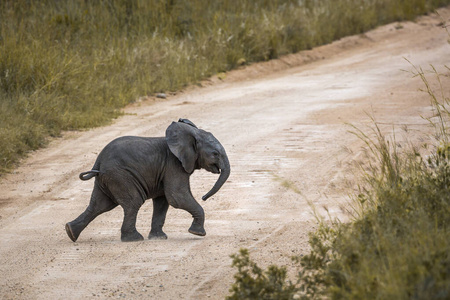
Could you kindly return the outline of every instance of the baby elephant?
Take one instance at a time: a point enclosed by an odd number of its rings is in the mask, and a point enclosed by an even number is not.
[[[80,179],[85,181],[95,176],[95,182],[89,205],[83,213],[74,220],[66,224],[66,231],[71,240],[75,242],[86,226],[99,215],[121,205],[124,211],[124,218],[121,230],[121,241],[134,241],[143,240],[143,236],[136,230],[136,221],[138,210],[145,201],[151,198],[153,202],[153,212],[151,228],[148,239],[167,239],[167,235],[162,231],[169,205],[186,210],[193,215],[193,222],[189,229],[190,233],[201,236],[207,235],[204,229],[204,210],[194,198],[190,190],[189,179],[194,170],[202,168],[210,172],[220,175],[214,187],[201,199],[205,200],[215,194],[226,181],[230,173],[230,165],[224,148],[212,134],[197,128],[191,121],[181,118],[178,122],[174,122],[167,128],[165,137],[157,137],[153,138],[128,136],[118,138],[109,143],[98,156],[91,171],[80,173]]]

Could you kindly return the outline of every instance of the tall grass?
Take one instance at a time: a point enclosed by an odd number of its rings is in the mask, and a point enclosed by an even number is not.
[[[448,85],[450,68],[446,67],[443,75],[434,68],[426,73],[420,68],[415,68],[414,75],[420,77],[424,83],[424,91],[428,93],[434,114],[428,120],[434,131],[430,138],[434,145],[421,148],[409,142],[409,147],[400,149],[394,135],[386,136],[377,124],[368,133],[353,126],[353,133],[365,142],[367,157],[360,165],[362,176],[358,192],[351,200],[351,222],[342,223],[338,220],[320,221],[318,230],[310,234],[309,243],[312,249],[308,255],[296,258],[300,270],[296,282],[286,281],[287,268],[274,266],[262,271],[249,257],[248,251],[243,250],[233,257],[233,263],[238,269],[229,299],[427,299],[450,299],[450,147],[448,130],[450,118],[450,98],[445,92]]]
[[[200,0],[104,0],[94,1],[72,0],[59,1],[45,0],[0,0],[0,174],[9,168],[28,151],[44,145],[49,135],[58,135],[61,130],[82,129],[105,124],[120,114],[120,109],[140,97],[163,91],[175,91],[214,74],[234,68],[239,64],[265,60],[330,42],[343,36],[362,32],[380,24],[400,20],[408,20],[442,5],[449,4],[450,0],[258,0],[233,1],[229,0],[204,1]]]

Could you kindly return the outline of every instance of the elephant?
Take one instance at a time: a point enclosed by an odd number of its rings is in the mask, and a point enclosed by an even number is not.
[[[196,201],[191,193],[189,179],[191,174],[196,170],[202,168],[214,174],[220,174],[213,187],[201,199],[206,200],[217,192],[227,180],[230,174],[230,164],[224,148],[220,143],[211,133],[198,128],[190,120],[180,118],[178,122],[172,122],[165,132],[165,137],[150,137],[128,136],[120,137],[107,144],[99,154],[91,170],[80,174],[79,178],[84,181],[96,177],[89,204],[85,211],[75,219],[65,225],[66,232],[74,243],[88,224],[101,214],[111,210],[119,205],[123,208],[124,216],[121,231],[121,240],[125,242],[144,240],[143,236],[136,230],[136,222],[138,211],[144,202],[151,198],[153,202],[153,212],[149,239],[167,239],[167,235],[162,231],[169,205],[175,208],[184,209],[192,215],[193,221],[187,232],[200,236],[207,235],[204,227],[205,215],[202,206]]]

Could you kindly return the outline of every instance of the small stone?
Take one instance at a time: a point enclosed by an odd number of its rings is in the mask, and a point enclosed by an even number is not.
[[[162,99],[166,99],[167,97],[168,96],[164,93],[159,93],[155,96],[158,98]]]

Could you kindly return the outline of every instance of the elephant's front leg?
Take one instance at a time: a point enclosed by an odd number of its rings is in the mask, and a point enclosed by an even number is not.
[[[203,208],[202,208],[194,198],[192,198],[194,202],[190,205],[184,209],[191,213],[194,219],[188,231],[194,235],[205,236],[206,232],[204,228],[205,216]]]
[[[169,176],[170,180],[168,180],[164,183],[165,189],[165,193],[168,203],[175,208],[183,209],[187,211],[192,215],[194,219],[188,231],[193,234],[201,236],[205,236],[206,232],[204,228],[205,216],[204,211],[200,204],[196,201],[192,194],[190,190],[189,181],[189,174],[180,171],[172,176]]]
[[[137,231],[136,226],[136,221],[139,208],[138,206],[138,208],[131,206],[125,206],[123,207],[124,211],[124,220],[121,229],[121,240],[124,242],[135,241],[139,241],[144,239],[142,235]]]
[[[148,237],[150,239],[167,239],[167,235],[163,232],[162,228],[165,222],[166,215],[168,210],[169,204],[165,196],[161,196],[163,197],[158,197],[153,199],[153,212],[151,230]]]
[[[194,219],[188,231],[193,234],[201,236],[205,236],[206,232],[204,228],[205,216],[203,208],[200,205],[194,198],[188,189],[188,193],[179,193],[181,192],[174,193],[170,193],[170,197],[168,194],[167,197],[168,201],[173,207],[178,208],[185,210],[191,214]]]

